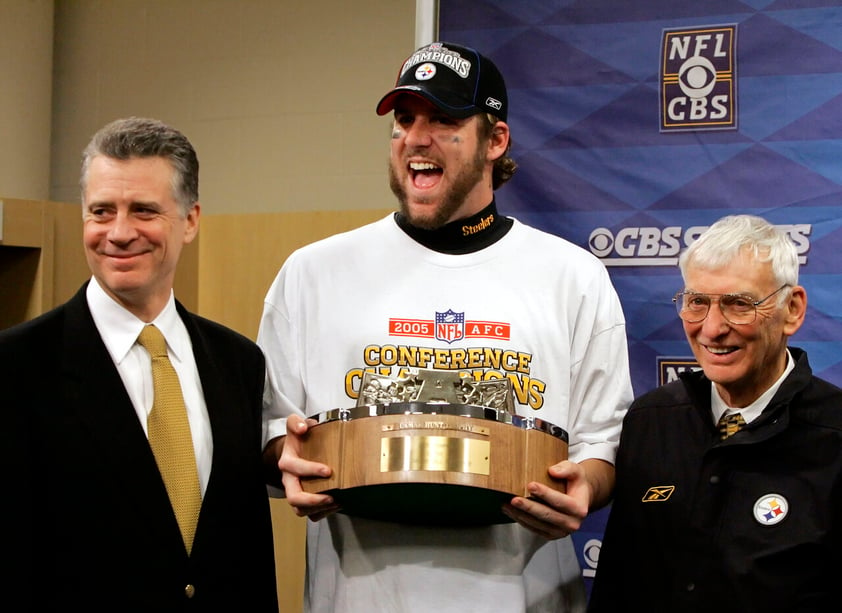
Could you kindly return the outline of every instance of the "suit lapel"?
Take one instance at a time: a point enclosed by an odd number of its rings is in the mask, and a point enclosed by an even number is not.
[[[103,466],[116,470],[127,484],[126,491],[148,496],[151,490],[167,497],[145,435],[119,374],[96,328],[88,308],[83,287],[66,305],[67,324],[64,329],[61,382],[68,409],[75,412],[83,428],[89,433],[91,441],[102,453]]]
[[[234,418],[236,411],[232,410],[234,399],[231,394],[232,379],[220,365],[216,355],[220,348],[210,346],[210,342],[202,327],[200,320],[187,311],[178,301],[177,308],[190,336],[194,355],[201,382],[211,428],[214,449],[210,477],[207,489],[209,493],[216,479],[221,477],[220,466],[226,466],[230,463],[223,458],[230,456],[237,424]]]

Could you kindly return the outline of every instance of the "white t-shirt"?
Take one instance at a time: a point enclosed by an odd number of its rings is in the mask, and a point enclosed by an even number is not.
[[[536,417],[561,427],[569,434],[569,456],[574,462],[596,457],[613,463],[623,417],[632,397],[624,319],[619,300],[602,263],[586,251],[562,239],[518,222],[495,244],[472,254],[450,255],[429,250],[406,235],[390,215],[375,223],[311,244],[291,254],[267,294],[257,342],[266,354],[269,382],[263,428],[268,439],[285,433],[285,418],[292,413],[309,416],[355,404],[362,374],[367,369],[393,376],[405,376],[407,367],[462,370],[475,375],[491,370],[513,382],[516,413]],[[308,523],[308,562],[305,606],[312,612],[482,611],[573,611],[585,608],[581,573],[569,538],[547,542],[514,523],[472,528],[410,526],[334,514],[324,521]],[[444,314],[456,326],[435,327],[437,314]]]

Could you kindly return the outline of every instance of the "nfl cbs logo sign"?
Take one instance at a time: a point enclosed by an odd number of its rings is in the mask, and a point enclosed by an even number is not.
[[[660,132],[737,129],[736,74],[736,25],[724,25],[664,30],[661,47],[660,94]]]

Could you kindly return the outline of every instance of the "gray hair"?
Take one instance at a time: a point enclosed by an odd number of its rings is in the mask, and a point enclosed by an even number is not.
[[[182,215],[186,216],[198,200],[198,180],[199,164],[195,150],[187,138],[179,131],[156,119],[131,117],[116,120],[106,125],[97,132],[83,151],[80,184],[83,203],[90,164],[95,156],[103,156],[120,160],[128,160],[134,158],[161,157],[167,160],[174,170],[172,190],[172,195],[180,207]]]
[[[742,253],[748,252],[759,262],[769,262],[777,284],[794,286],[798,284],[799,266],[797,248],[789,236],[761,217],[750,215],[730,215],[719,219],[700,235],[679,257],[679,266],[682,276],[686,279],[686,271],[691,266],[707,270],[711,270],[724,267]]]

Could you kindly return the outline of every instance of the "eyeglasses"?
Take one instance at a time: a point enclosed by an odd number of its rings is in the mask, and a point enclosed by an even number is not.
[[[672,299],[676,307],[679,317],[687,323],[697,323],[702,321],[707,317],[712,301],[717,300],[724,318],[730,323],[736,325],[744,325],[753,323],[756,318],[758,306],[785,288],[790,287],[789,284],[784,284],[766,297],[755,301],[753,297],[739,294],[708,294],[692,292],[679,292]]]

